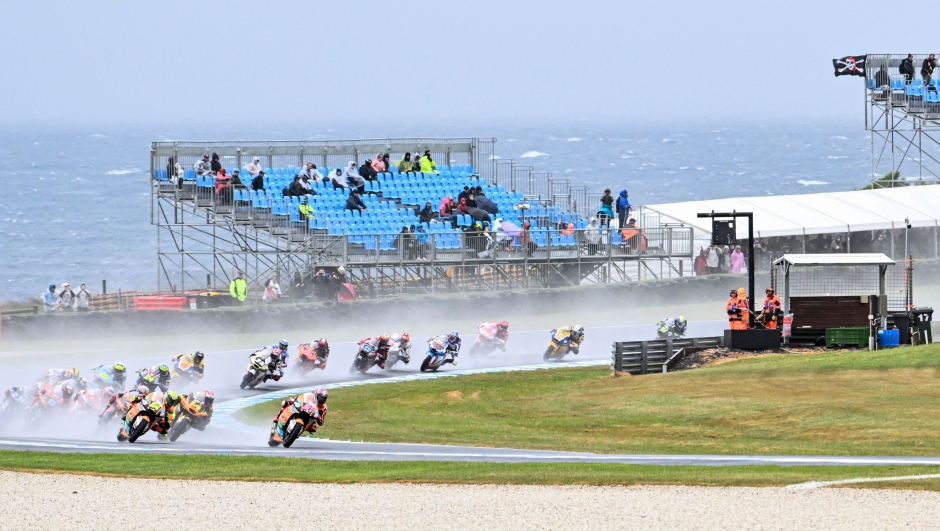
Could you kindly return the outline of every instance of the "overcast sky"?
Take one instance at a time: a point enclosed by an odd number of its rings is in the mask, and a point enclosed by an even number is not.
[[[0,122],[57,124],[158,122],[185,123],[304,122],[314,120],[490,120],[494,119],[683,120],[739,119],[784,120],[833,117],[862,119],[862,87],[859,78],[833,78],[831,59],[848,54],[930,52],[940,44],[933,26],[913,2],[891,10],[885,2],[811,1],[766,2],[638,1],[420,1],[270,1],[57,2],[37,1],[2,3],[3,30],[0,34]],[[885,12],[880,31],[875,12]],[[912,17],[901,30],[903,12]]]

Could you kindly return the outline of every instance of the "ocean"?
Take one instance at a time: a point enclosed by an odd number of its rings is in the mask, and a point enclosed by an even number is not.
[[[740,196],[792,194],[850,190],[870,181],[870,137],[858,120],[821,120],[789,123],[685,124],[681,123],[609,124],[581,121],[557,123],[518,122],[373,125],[358,123],[336,126],[294,124],[277,126],[137,125],[51,127],[29,126],[0,126],[0,302],[38,298],[50,283],[87,284],[93,293],[100,292],[102,279],[107,279],[109,291],[154,289],[156,285],[156,228],[151,225],[148,174],[151,140],[273,140],[469,136],[497,138],[496,155],[589,186],[592,191],[628,189],[633,205]]]

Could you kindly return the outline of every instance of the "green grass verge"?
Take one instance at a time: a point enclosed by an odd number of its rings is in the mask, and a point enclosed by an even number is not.
[[[562,369],[480,375],[424,381],[345,388],[331,391],[329,419],[319,435],[333,439],[380,442],[407,442],[616,453],[792,454],[821,455],[940,455],[940,345],[890,350],[778,355],[751,358],[691,371],[611,379],[606,368]],[[269,402],[241,411],[240,418],[267,427],[277,405]]]
[[[0,470],[154,478],[345,483],[364,482],[478,483],[497,484],[558,485],[582,484],[591,485],[638,485],[642,484],[724,486],[781,486],[811,481],[823,481],[863,477],[887,477],[940,473],[940,467],[877,467],[701,466],[663,466],[565,463],[525,464],[408,461],[402,462],[309,460],[296,458],[127,454],[95,454],[13,451],[0,451]],[[940,490],[940,480],[862,484],[867,487],[889,487]]]

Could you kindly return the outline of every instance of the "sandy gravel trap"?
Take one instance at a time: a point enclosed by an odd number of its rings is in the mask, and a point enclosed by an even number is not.
[[[940,493],[898,490],[743,488],[648,486],[637,487],[436,485],[418,484],[314,484],[196,481],[111,478],[62,474],[36,474],[0,472],[0,526],[4,529],[145,529],[155,525],[162,529],[420,529],[644,529],[940,529]],[[168,511],[153,521],[131,522],[128,508],[152,507],[156,495]]]

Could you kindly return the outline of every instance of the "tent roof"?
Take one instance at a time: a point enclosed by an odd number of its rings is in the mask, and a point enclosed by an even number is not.
[[[731,198],[652,205],[646,208],[707,233],[712,233],[709,218],[697,218],[697,212],[754,212],[755,237],[768,237],[821,234],[902,228],[907,217],[913,227],[936,227],[940,218],[940,185],[924,185],[888,189],[794,195]],[[738,220],[739,237],[746,236],[747,220],[742,218]]]
[[[787,263],[791,265],[827,265],[834,266],[857,265],[863,266],[868,265],[892,265],[896,262],[882,253],[869,254],[861,253],[838,253],[834,254],[787,254],[776,260],[773,264]]]

